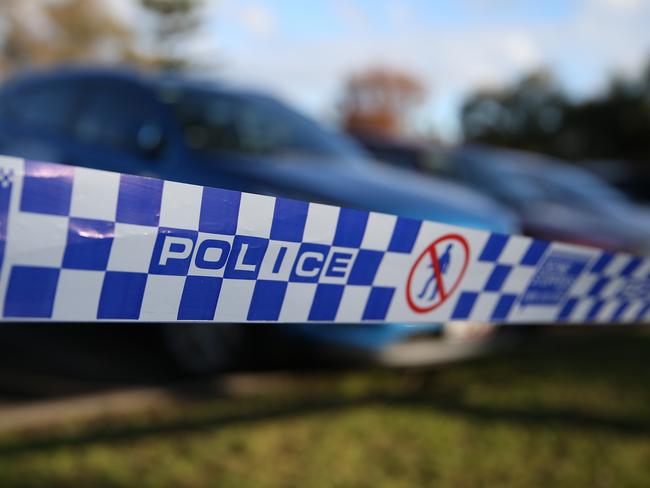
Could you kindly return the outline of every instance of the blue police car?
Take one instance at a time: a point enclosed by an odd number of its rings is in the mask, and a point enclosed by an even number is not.
[[[517,222],[509,212],[492,201],[465,188],[379,163],[348,139],[326,129],[272,97],[219,84],[165,75],[144,74],[122,69],[63,67],[23,75],[7,82],[0,91],[0,153],[23,157],[263,194],[276,195],[502,232],[516,232]],[[167,346],[185,369],[198,373],[226,366],[239,343],[238,328],[197,326],[165,327]],[[383,325],[306,325],[282,326],[283,331],[324,342],[341,344],[360,351],[379,352],[408,337],[441,328],[437,325],[387,324]]]

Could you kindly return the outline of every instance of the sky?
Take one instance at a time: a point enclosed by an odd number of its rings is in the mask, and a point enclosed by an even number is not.
[[[477,88],[499,86],[510,83],[533,69],[548,68],[573,97],[584,98],[603,90],[612,74],[634,76],[650,58],[650,0],[541,0],[524,2],[507,0],[205,0],[202,27],[192,39],[187,51],[216,65],[205,74],[260,88],[280,96],[305,112],[322,120],[334,120],[335,110],[345,79],[352,74],[374,66],[395,67],[410,73],[425,84],[428,95],[426,103],[416,114],[414,125],[420,131],[434,131],[451,142],[459,137],[459,110],[465,97]],[[117,4],[127,0],[111,0]]]

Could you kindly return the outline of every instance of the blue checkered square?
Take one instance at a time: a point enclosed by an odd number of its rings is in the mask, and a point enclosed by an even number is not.
[[[25,161],[25,174],[23,180],[23,186],[20,207],[20,211],[65,216],[69,214],[74,174],[74,167],[55,165],[33,161]]]
[[[537,265],[548,248],[550,243],[546,241],[537,240],[533,240],[530,245],[527,251],[521,261],[520,264],[524,266],[535,266]]]
[[[508,265],[498,264],[494,268],[485,285],[484,290],[490,292],[496,292],[500,291],[504,283],[512,269],[512,266]]]
[[[452,313],[451,318],[457,320],[468,319],[471,313],[475,303],[480,293],[474,292],[462,292],[459,297],[455,307]]]
[[[643,260],[639,257],[634,256],[630,257],[629,261],[625,267],[621,270],[620,276],[625,277],[629,276],[642,264]]]
[[[571,315],[571,314],[578,304],[578,299],[574,297],[575,298],[569,298],[564,304],[558,315],[558,320],[567,320]]]
[[[217,189],[205,187],[203,191],[200,214],[199,227],[200,231],[209,233],[227,235],[233,235],[236,233],[241,197],[241,193],[233,191]]]
[[[249,308],[247,319],[254,321],[258,320],[263,321],[269,320],[274,321],[278,320],[282,307],[287,287],[287,282],[282,281],[258,280],[255,285],[253,294]]]
[[[614,254],[607,252],[603,252],[593,265],[590,271],[592,273],[602,273],[610,262],[614,259]]]
[[[422,223],[421,221],[402,217],[398,217],[391,238],[388,248],[389,252],[409,253],[411,252],[415,243]]]
[[[490,262],[496,262],[499,258],[509,239],[509,236],[507,235],[496,233],[491,234],[482,251],[479,257],[479,261]]]
[[[148,274],[144,273],[122,272],[108,271],[105,275],[99,301],[97,319],[138,319],[145,289]]]
[[[186,279],[178,311],[178,320],[213,320],[222,284],[222,278],[197,276],[188,276]]]
[[[610,283],[610,278],[604,276],[599,278],[589,291],[587,296],[591,296],[593,297],[598,296],[601,291]]]
[[[368,212],[359,210],[342,208],[339,213],[337,225],[333,243],[334,246],[340,246],[354,248],[360,247],[362,241],[369,216]]]
[[[491,316],[491,320],[499,321],[507,319],[509,313],[516,302],[517,296],[516,294],[504,294],[500,296],[498,301],[493,311]]]
[[[333,321],[336,316],[344,290],[344,285],[324,284],[318,284],[309,314],[308,321]]]
[[[358,253],[348,278],[348,284],[353,285],[372,285],[378,269],[384,255],[384,253],[380,251],[366,250],[362,249]]]
[[[63,259],[63,268],[91,270],[106,270],[113,240],[114,222],[76,218],[70,218],[68,224],[68,233],[66,246]]]
[[[388,287],[372,287],[361,320],[376,321],[385,320],[387,314],[396,288]]]
[[[591,307],[588,312],[586,318],[587,321],[593,321],[597,318],[598,314],[601,310],[605,304],[605,300],[596,300]]]
[[[309,207],[309,203],[305,202],[281,198],[276,198],[273,218],[270,236],[270,239],[293,242],[299,242],[302,240]]]
[[[121,175],[117,206],[116,217],[117,222],[140,225],[151,226],[158,226],[159,220],[163,187],[164,182],[161,180],[131,175]]]
[[[4,317],[47,318],[51,317],[55,298],[60,270],[55,268],[20,266],[12,266],[5,299],[4,312]]]

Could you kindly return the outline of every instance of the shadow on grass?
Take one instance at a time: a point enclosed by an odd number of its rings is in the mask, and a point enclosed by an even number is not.
[[[636,438],[650,437],[650,406],[643,405],[643,412],[637,412],[634,416],[618,417],[579,411],[574,408],[554,408],[544,407],[524,408],[478,405],[468,402],[464,393],[464,378],[502,380],[502,388],[508,388],[508,381],[524,382],[529,378],[537,380],[560,381],[568,388],[585,381],[625,382],[625,386],[643,398],[647,395],[648,359],[650,355],[650,335],[619,336],[615,335],[567,345],[567,342],[534,345],[509,355],[485,359],[434,373],[430,372],[413,373],[416,387],[382,388],[380,393],[362,393],[352,397],[343,395],[335,388],[307,397],[304,391],[297,390],[292,396],[242,400],[222,398],[183,418],[174,417],[163,419],[147,418],[145,425],[118,425],[89,426],[77,433],[53,434],[46,438],[30,435],[0,443],[0,457],[8,457],[63,448],[82,447],[94,444],[118,444],[146,438],[205,431],[233,425],[285,419],[314,414],[335,412],[364,407],[391,407],[410,408],[457,416],[476,423],[501,422],[529,427],[550,426],[558,428],[574,428],[615,433]],[[457,384],[438,388],[439,379],[448,373],[460,375]],[[185,396],[187,392],[178,391],[179,398]],[[509,371],[512,377],[505,375]]]
[[[347,410],[362,407],[406,407],[431,410],[456,416],[476,422],[502,422],[530,427],[550,425],[562,428],[576,428],[612,432],[641,438],[650,436],[650,420],[616,418],[578,413],[572,410],[552,409],[543,409],[530,410],[469,405],[453,397],[406,396],[394,397],[376,395],[347,400],[325,399],[297,402],[241,414],[219,415],[206,415],[191,419],[169,421],[143,426],[100,428],[74,435],[65,435],[14,442],[0,446],[0,457],[13,456],[54,449],[85,446],[100,443],[120,443],[134,441],[144,438],[212,430],[225,426],[291,418],[306,415]]]

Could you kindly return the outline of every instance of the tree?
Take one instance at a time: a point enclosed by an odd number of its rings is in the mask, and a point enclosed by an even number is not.
[[[141,7],[141,14],[150,13],[153,17],[152,22],[141,21],[136,25],[114,15],[103,0],[0,0],[0,75],[31,66],[67,62],[123,62],[150,67],[177,68],[188,64],[188,57],[183,55],[184,41],[190,38],[200,23],[199,8],[204,0],[133,0],[133,5]]]
[[[611,81],[608,89],[602,94],[583,101],[571,101],[546,73],[533,73],[514,85],[498,90],[481,90],[467,99],[462,110],[462,125],[466,141],[485,143],[535,151],[559,157],[566,160],[600,160],[600,166],[614,168],[620,174],[618,184],[639,198],[650,199],[650,80],[650,62],[642,75],[631,79],[616,78]]]
[[[101,0],[65,0],[54,2],[46,2],[42,0],[3,0],[0,6],[0,16],[3,25],[2,31],[4,35],[0,36],[0,69],[5,73],[30,66],[61,62],[91,61],[144,61],[133,48],[133,33],[106,9]]]
[[[200,25],[201,21],[199,16],[200,8],[203,4],[203,0],[140,0],[141,5],[154,16],[154,25],[153,34],[149,40],[151,55],[157,65],[167,69],[177,69],[188,65],[188,57],[183,55],[183,45],[194,33]]]
[[[462,109],[462,124],[465,138],[472,141],[483,142],[542,152],[548,149],[548,139],[555,135],[563,122],[564,111],[567,104],[567,99],[550,74],[544,71],[538,71],[528,75],[512,86],[496,90],[482,90],[468,98]]]
[[[492,91],[481,90],[467,99],[462,110],[462,123],[465,139],[469,141],[487,143],[541,152],[567,159],[622,159],[648,167],[650,163],[650,62],[643,75],[635,79],[612,79],[608,90],[604,94],[579,102],[571,101],[546,73],[533,73],[512,86]]]
[[[425,94],[424,86],[414,77],[401,71],[389,68],[374,68],[352,76],[346,83],[342,99],[340,103],[340,110],[343,126],[348,132],[355,133],[369,132],[383,134],[395,134],[404,130],[408,115],[419,104],[423,101]]]

